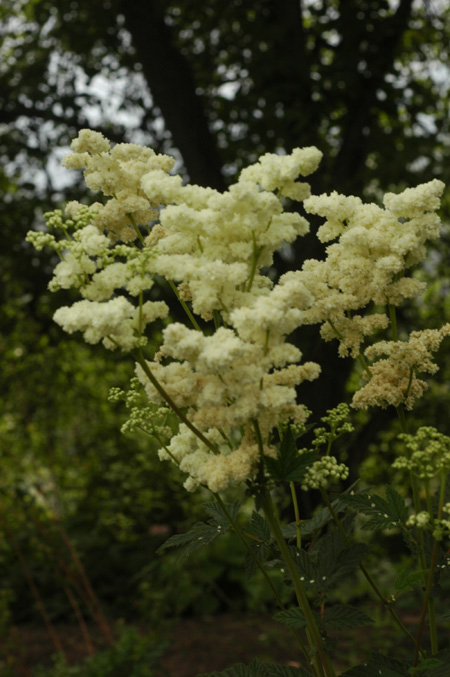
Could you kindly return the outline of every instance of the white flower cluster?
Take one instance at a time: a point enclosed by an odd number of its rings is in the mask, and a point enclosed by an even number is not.
[[[258,419],[265,440],[275,426],[288,420],[303,423],[307,417],[307,410],[296,402],[295,386],[303,381],[316,379],[321,368],[313,362],[300,365],[288,364],[300,359],[301,355],[297,348],[287,343],[281,344],[265,351],[264,344],[253,343],[242,340],[232,329],[221,327],[211,336],[205,336],[178,323],[174,323],[165,328],[163,335],[164,339],[159,355],[172,360],[166,365],[156,362],[147,362],[148,368],[179,409],[187,407],[187,418],[207,436],[213,435],[215,442],[221,449],[220,456],[216,456],[185,426],[172,440],[170,447],[172,455],[180,460],[180,467],[189,472],[191,480],[205,484],[216,491],[221,477],[226,486],[231,480],[241,481],[241,472],[238,468],[255,471],[258,458],[252,423]],[[164,401],[161,395],[138,364],[137,373],[151,401]],[[233,443],[237,431],[244,429],[245,433],[237,446]],[[273,448],[267,448],[264,452],[273,455]],[[209,471],[214,465],[215,470],[212,476]],[[237,471],[233,476],[230,467]],[[205,467],[208,476],[205,480]]]
[[[39,250],[48,245],[61,257],[48,288],[52,290],[77,288],[83,299],[55,312],[55,320],[68,332],[81,331],[87,343],[102,342],[108,348],[136,352],[138,377],[152,403],[171,402],[183,423],[167,447],[163,445],[161,456],[175,461],[188,474],[187,489],[203,484],[215,491],[254,477],[262,455],[276,455],[271,436],[274,426],[303,425],[309,413],[297,400],[296,386],[318,377],[321,368],[315,363],[298,364],[302,353],[285,339],[299,326],[320,322],[323,339],[340,338],[340,354],[358,356],[363,338],[389,325],[385,312],[367,313],[369,304],[396,305],[422,290],[420,281],[402,276],[406,268],[423,259],[425,240],[438,236],[439,220],[435,213],[444,185],[437,180],[384,198],[385,209],[334,193],[311,197],[309,185],[299,179],[316,170],[322,155],[316,148],[298,148],[284,156],[268,154],[242,172],[237,182],[224,192],[183,183],[180,176],[171,175],[174,159],[134,144],[112,144],[99,133],[82,129],[63,163],[67,168],[83,169],[87,187],[102,194],[91,207],[70,201],[65,210],[46,215],[48,226],[55,233],[31,233],[27,239]],[[412,404],[426,386],[416,378],[416,371],[434,372],[435,366],[430,357],[450,328],[447,324],[441,331],[415,332],[409,342],[384,342],[367,350],[367,358],[388,355],[370,366],[371,379],[354,397],[354,406]],[[284,274],[275,286],[263,271],[284,241],[290,243],[310,230],[308,222],[296,212],[284,212],[284,198],[303,202],[307,211],[327,218],[317,235],[324,242],[337,238],[337,242],[328,246],[325,261],[306,260],[302,269]],[[146,362],[139,351],[146,342],[150,323],[168,318],[168,304],[153,299],[155,276],[166,278],[196,330],[188,329],[180,323],[169,324],[163,331],[163,342],[155,358]],[[347,469],[327,454],[311,468],[304,486],[322,486],[330,479],[345,478]],[[350,428],[333,419],[325,444]],[[129,426],[152,428],[136,410]],[[214,320],[215,333],[201,331],[196,316],[207,322]]]
[[[207,319],[213,311],[220,311],[226,321],[234,308],[251,305],[256,295],[265,294],[271,285],[269,279],[257,272],[272,263],[274,251],[284,242],[292,242],[299,236],[306,234],[310,228],[307,221],[298,214],[284,212],[282,202],[271,190],[287,191],[295,199],[303,199],[310,194],[309,185],[293,181],[300,174],[304,175],[313,171],[320,161],[321,153],[315,148],[295,149],[290,156],[265,155],[260,162],[242,171],[238,181],[222,194],[214,190],[197,186],[182,186],[180,177],[169,176],[160,171],[149,172],[142,179],[142,190],[152,204],[164,197],[165,203],[171,202],[161,213],[159,227],[145,240],[148,246],[157,245],[159,253],[155,271],[169,279],[183,284],[188,289],[194,312]]]
[[[440,220],[434,212],[439,206],[439,198],[445,185],[437,179],[414,188],[405,190],[400,195],[388,194],[384,197],[385,210],[373,204],[363,204],[359,198],[351,196],[347,197],[334,192],[329,195],[311,196],[303,204],[308,212],[325,217],[327,221],[319,228],[318,237],[323,243],[338,238],[338,242],[327,247],[327,257],[324,261],[308,260],[303,264],[301,280],[314,296],[315,302],[303,315],[303,323],[321,323],[323,339],[339,338],[340,344],[339,352],[342,357],[349,353],[356,358],[363,337],[388,325],[387,317],[379,313],[362,316],[352,314],[366,307],[372,302],[377,305],[397,305],[423,291],[424,284],[415,279],[403,277],[404,271],[425,258],[425,241],[439,236]]]
[[[379,359],[370,366],[371,377],[367,384],[354,394],[352,405],[357,408],[366,408],[370,406],[378,406],[385,408],[390,405],[397,407],[403,403],[408,410],[412,408],[416,399],[420,397],[427,388],[427,383],[416,376],[417,372],[436,373],[438,366],[432,361],[432,353],[437,351],[443,339],[450,334],[450,324],[446,324],[439,330],[427,330],[412,332],[408,341],[382,341],[373,345],[366,349],[365,354],[370,359],[386,355],[387,359]]]

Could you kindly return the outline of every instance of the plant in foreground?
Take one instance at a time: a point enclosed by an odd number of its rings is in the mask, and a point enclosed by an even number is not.
[[[227,192],[183,184],[179,176],[169,174],[174,160],[134,144],[111,145],[101,134],[82,129],[64,163],[67,168],[83,169],[88,188],[103,193],[102,201],[88,206],[73,202],[47,215],[48,232],[30,232],[26,238],[38,249],[50,245],[61,259],[54,269],[50,290],[77,288],[83,300],[57,310],[53,319],[68,332],[82,331],[86,341],[128,353],[136,363],[136,374],[127,393],[113,388],[111,399],[124,399],[131,415],[125,429],[142,429],[158,441],[160,458],[174,463],[186,474],[185,489],[208,488],[214,500],[206,506],[210,519],[184,534],[174,536],[162,547],[180,547],[186,556],[232,529],[245,547],[248,576],[260,568],[281,609],[275,618],[289,627],[304,659],[303,669],[258,663],[229,669],[225,675],[335,675],[329,632],[372,622],[360,609],[333,602],[338,581],[358,568],[412,648],[409,663],[375,653],[368,664],[351,668],[348,675],[448,674],[450,656],[439,648],[434,604],[439,582],[448,572],[446,552],[450,533],[448,476],[450,439],[430,428],[409,432],[406,414],[428,387],[421,375],[438,371],[432,356],[450,331],[450,325],[415,332],[399,340],[395,307],[423,292],[425,284],[411,275],[411,268],[425,259],[427,241],[439,237],[440,221],[436,213],[444,186],[438,179],[384,198],[384,208],[339,194],[311,196],[309,185],[300,179],[317,170],[322,154],[315,148],[296,149],[286,157],[267,154],[245,170]],[[351,430],[348,405],[340,403],[314,428],[311,445],[301,449],[299,439],[311,430],[309,410],[297,400],[297,385],[319,378],[321,366],[303,361],[298,347],[287,340],[295,328],[318,323],[323,340],[338,340],[339,355],[355,359],[361,372],[361,383],[350,404],[355,408],[395,406],[402,427],[405,450],[395,465],[410,474],[412,502],[388,485],[384,497],[369,489],[347,491],[332,500],[328,492],[348,477],[348,468],[334,454],[336,440]],[[396,529],[406,541],[417,564],[417,572],[397,577],[395,592],[383,593],[365,564],[369,546],[354,539],[353,514],[363,516],[365,530]],[[316,235],[327,245],[325,260],[306,260],[300,269],[285,273],[275,285],[264,272],[272,263],[274,250],[309,232],[307,218],[284,210],[284,199],[303,203],[305,211],[326,219]],[[408,628],[394,610],[398,592],[413,587],[424,589],[418,629]],[[241,526],[238,503],[226,505],[220,493],[233,485],[243,485],[255,503],[249,526]],[[276,485],[289,486],[296,521],[282,527],[274,500]],[[299,511],[297,491],[319,490],[325,505],[312,519],[303,519]],[[160,279],[166,280],[186,315],[187,325],[170,321],[170,307],[157,295]],[[269,575],[272,567],[281,569],[298,605],[287,609]],[[152,323],[164,327],[157,353],[149,355],[148,338]],[[377,341],[374,335],[384,329],[388,338]],[[429,635],[431,650],[425,649],[424,636]],[[141,406],[142,388],[149,402]]]

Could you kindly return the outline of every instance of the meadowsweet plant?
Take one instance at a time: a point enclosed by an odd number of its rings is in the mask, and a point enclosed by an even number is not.
[[[334,661],[340,657],[328,635],[373,622],[358,608],[335,602],[338,580],[359,570],[411,648],[409,662],[375,652],[367,663],[349,669],[347,675],[445,675],[450,671],[450,656],[438,642],[435,601],[437,587],[447,574],[450,527],[450,439],[432,427],[408,428],[408,413],[428,387],[423,377],[438,370],[434,355],[450,331],[450,324],[398,338],[396,307],[424,292],[424,284],[412,275],[414,267],[425,259],[427,242],[440,236],[440,220],[436,213],[444,186],[438,179],[383,198],[383,207],[340,194],[312,195],[305,178],[320,167],[321,152],[314,147],[300,148],[285,156],[267,154],[242,171],[236,183],[224,192],[183,183],[180,176],[172,174],[174,159],[133,144],[112,144],[99,133],[82,129],[62,164],[69,169],[84,170],[85,183],[99,198],[89,206],[74,201],[47,215],[47,231],[29,233],[27,239],[39,250],[50,246],[60,258],[48,287],[53,290],[76,288],[82,299],[58,309],[53,318],[67,333],[81,332],[86,342],[125,352],[136,365],[129,392],[113,389],[111,399],[124,399],[130,415],[125,430],[142,429],[158,441],[160,460],[176,464],[185,475],[186,490],[209,489],[208,522],[196,524],[189,533],[174,536],[162,547],[180,547],[181,559],[231,529],[242,542],[248,576],[260,569],[279,606],[276,618],[288,627],[299,649],[302,667],[275,666],[258,661],[230,668],[223,675],[310,675],[332,677],[339,674]],[[346,489],[349,469],[340,457],[338,439],[352,431],[351,410],[371,407],[395,407],[401,424],[403,451],[393,465],[410,480],[410,496],[387,486],[384,495],[358,484]],[[350,404],[339,403],[318,422],[297,397],[297,386],[320,378],[321,365],[306,360],[289,337],[294,330],[317,323],[324,341],[336,340],[339,356],[355,359],[361,380]],[[355,514],[364,530],[394,530],[407,542],[416,563],[415,571],[399,573],[393,590],[381,590],[376,581],[376,572],[365,568],[369,546],[354,539]],[[324,218],[316,236],[326,246],[323,260],[309,260],[274,283],[266,274],[277,248],[309,233],[309,222],[296,211],[285,211],[286,201],[303,204],[303,212]],[[402,591],[415,587],[422,595],[419,624],[410,628],[396,612],[396,599]],[[255,504],[249,525],[242,526],[238,503],[226,503],[220,493],[241,485]],[[324,505],[310,518],[301,515],[299,493],[311,491],[321,496]],[[284,487],[292,498],[293,522],[282,525],[274,499]],[[171,288],[173,304],[181,305],[187,322],[171,321],[171,307],[155,292],[162,283]],[[286,607],[270,574],[274,568],[282,571],[294,601]],[[148,338],[162,329],[162,342],[152,355]]]

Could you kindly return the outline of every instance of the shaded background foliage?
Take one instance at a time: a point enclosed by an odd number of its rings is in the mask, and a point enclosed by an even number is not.
[[[126,385],[133,365],[123,365],[117,355],[86,347],[52,324],[53,309],[73,298],[68,294],[49,295],[46,288],[53,262],[48,254],[37,255],[23,240],[28,229],[41,226],[43,213],[70,199],[88,200],[80,177],[60,169],[58,163],[80,128],[92,127],[114,140],[150,144],[156,151],[175,154],[178,170],[193,183],[224,189],[244,166],[266,152],[288,153],[296,146],[317,145],[324,153],[322,167],[310,180],[314,192],[338,190],[377,201],[382,193],[437,178],[449,184],[449,88],[450,10],[447,2],[402,0],[278,0],[211,2],[147,0],[3,0],[0,9],[0,217],[2,225],[0,313],[2,363],[0,419],[3,474],[0,498],[8,521],[29,555],[36,575],[42,577],[43,568],[28,511],[34,510],[39,519],[57,514],[64,521],[106,603],[124,605],[149,573],[154,577],[153,554],[161,538],[149,535],[150,524],[176,525],[177,530],[191,520],[197,506],[179,487],[175,471],[157,463],[147,441],[119,438],[120,412],[105,402],[108,385]],[[337,359],[335,345],[318,343],[314,327],[298,337],[306,358],[322,363],[324,376],[301,396],[318,415],[345,396],[351,361]],[[312,235],[277,256],[271,275],[275,277],[309,257],[323,254]],[[433,285],[425,320],[432,327],[449,314],[446,282]],[[429,276],[447,277],[448,237],[444,238],[434,253]],[[379,415],[359,437],[356,456],[363,456],[386,414]],[[442,384],[437,384],[435,418],[448,427]],[[25,582],[17,570],[5,580],[23,600]],[[402,317],[406,327],[414,326],[423,308],[419,304]],[[6,570],[12,567],[16,556],[10,544],[0,554]],[[108,553],[112,576],[106,581],[100,553]],[[23,603],[17,603],[16,614],[22,619],[29,617]],[[51,573],[40,583],[50,595]],[[447,196],[442,215],[448,217],[450,200]]]

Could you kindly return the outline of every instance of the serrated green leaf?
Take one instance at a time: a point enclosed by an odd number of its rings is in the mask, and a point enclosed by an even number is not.
[[[368,662],[354,667],[343,673],[343,676],[352,677],[404,677],[408,675],[409,665],[403,661],[399,661],[395,659],[378,654],[373,654]]]
[[[388,501],[371,492],[363,492],[356,494],[344,494],[340,496],[340,500],[345,504],[351,507],[356,511],[371,517],[369,521],[363,524],[363,528],[369,530],[377,530],[396,527],[405,521],[407,514],[407,509],[403,498],[394,490],[387,486],[386,493]]]
[[[327,630],[337,630],[350,629],[368,624],[373,622],[373,620],[363,612],[356,608],[349,605],[334,605],[334,606],[326,609],[323,619],[321,621],[321,626]]]
[[[299,608],[294,608],[289,610],[276,613],[273,617],[276,621],[280,622],[289,627],[292,627],[296,629],[301,629],[307,626],[307,622],[303,613]]]
[[[268,556],[270,550],[270,546],[268,542],[260,542],[248,541],[250,547],[258,561],[262,564],[265,563]],[[246,553],[244,561],[245,565],[246,577],[248,581],[255,573],[258,567],[253,557],[248,553]]]
[[[283,537],[287,540],[291,540],[296,538],[297,534],[297,531],[296,522],[292,522],[282,527],[282,533]]]
[[[168,548],[179,547],[184,547],[179,556],[179,562],[202,547],[212,542],[217,537],[226,533],[232,525],[222,507],[219,503],[211,502],[204,505],[205,509],[212,518],[207,523],[199,522],[194,525],[189,532],[172,536],[165,543],[158,548],[157,553]],[[233,504],[226,504],[226,507],[233,519],[236,519],[240,504],[238,501]]]
[[[280,482],[295,481],[301,480],[309,466],[317,459],[317,453],[316,451],[299,454],[292,431],[288,428],[280,444],[278,458],[265,458],[265,464],[270,476],[276,481]]]
[[[390,515],[397,518],[396,521],[398,523],[403,523],[407,520],[408,516],[408,509],[405,502],[404,498],[394,489],[390,485],[386,485],[386,498],[388,505],[390,508]]]
[[[317,564],[315,570],[315,576],[316,584],[319,590],[325,590],[336,583],[338,579],[347,574],[352,572],[360,563],[367,553],[369,546],[363,543],[353,543],[349,546],[338,530],[333,530],[320,538],[312,552],[317,558]]]
[[[415,667],[411,668],[408,674],[415,676],[416,675],[420,675],[425,672],[427,674],[422,677],[428,677],[435,674],[435,670],[442,667],[442,661],[441,661],[433,657],[421,660],[419,664]],[[449,675],[446,671],[445,675]],[[448,665],[447,668],[448,671]]]
[[[191,530],[184,534],[175,535],[169,538],[163,545],[159,547],[158,552],[162,551],[168,548],[184,546],[179,558],[179,562],[202,547],[210,543],[216,538],[224,532],[220,527],[199,522],[195,524]]]
[[[311,518],[312,519],[301,521],[301,531],[302,537],[308,536],[324,527],[327,523],[331,522],[333,518],[328,508],[324,507]],[[286,525],[281,529],[284,537],[289,540],[296,538],[297,532],[296,527],[296,523],[293,522]],[[347,507],[337,499],[332,502],[332,506],[337,515],[338,514],[342,513]]]
[[[450,649],[444,649],[433,656],[431,660],[435,660],[439,661],[439,665],[432,666],[428,668],[426,673],[426,677],[447,677],[450,673]],[[418,667],[420,667],[420,662]]]
[[[271,537],[271,534],[269,526],[265,519],[257,512],[253,511],[251,518],[251,524],[250,533],[263,541],[269,541]]]
[[[427,570],[418,571],[416,572],[408,573],[405,567],[400,570],[394,582],[395,589],[399,591],[403,591],[414,588],[416,584],[423,582],[423,577],[427,572]]]
[[[232,526],[229,520],[227,514],[223,510],[222,506],[217,502],[211,502],[204,504],[204,507],[212,519],[213,523],[227,528]],[[236,501],[235,503],[231,504],[225,504],[225,506],[231,516],[233,520],[236,520],[240,506],[240,502]]]
[[[292,559],[293,559],[300,574],[300,578],[305,588],[309,587],[311,579],[313,583],[316,578],[316,563],[312,561],[311,557],[303,550],[293,546],[288,546]]]

